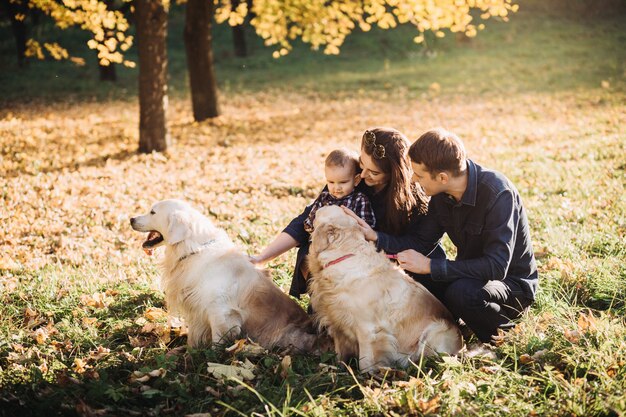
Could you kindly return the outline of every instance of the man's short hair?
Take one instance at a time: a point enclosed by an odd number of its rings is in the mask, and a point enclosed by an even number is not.
[[[446,171],[450,172],[454,177],[458,176],[465,170],[466,162],[466,153],[463,143],[457,135],[442,128],[437,128],[426,132],[417,139],[410,147],[408,153],[411,161],[417,164],[423,164],[432,177],[441,172]]]
[[[348,166],[352,169],[355,174],[360,172],[358,153],[355,151],[344,148],[334,150],[327,155],[325,162],[325,166],[334,166],[343,167]]]

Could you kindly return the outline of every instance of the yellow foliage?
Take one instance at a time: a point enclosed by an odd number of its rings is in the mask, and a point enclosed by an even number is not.
[[[248,12],[248,7],[246,2],[242,2],[234,9],[232,9],[232,5],[230,1],[226,1],[222,2],[218,2],[218,6],[215,13],[215,18],[218,23],[222,23],[227,21],[230,26],[235,26],[243,24],[246,16]]]
[[[462,32],[471,37],[476,35],[478,30],[485,27],[481,24],[478,28],[472,24],[471,10],[476,9],[482,11],[482,18],[486,19],[492,16],[500,16],[504,21],[510,12],[516,11],[519,7],[511,4],[510,0],[458,0],[443,2],[435,2],[427,0],[379,0],[334,2],[291,0],[261,0],[254,2],[253,9],[255,16],[251,23],[267,45],[279,45],[289,50],[289,42],[299,35],[304,42],[310,43],[314,50],[326,44],[325,53],[337,53],[344,40],[357,25],[364,31],[369,30],[374,23],[384,30],[396,27],[398,23],[412,23],[420,33],[431,30],[439,37],[444,36],[444,29],[449,29],[453,32]],[[419,34],[415,39],[416,43],[423,41],[423,37]]]
[[[26,57],[35,57],[39,59],[44,59],[44,55],[40,43],[32,39],[28,39],[26,43],[26,47],[25,54]]]
[[[117,50],[126,51],[132,44],[132,37],[125,34],[129,27],[129,23],[121,12],[114,10],[109,10],[105,2],[98,0],[65,0],[58,2],[51,0],[30,0],[30,6],[39,10],[51,17],[59,28],[63,29],[73,26],[78,26],[92,33],[92,38],[88,42],[88,47],[99,51],[98,56],[101,64],[106,65],[112,62],[118,63],[122,62],[122,54]],[[71,59],[77,63],[77,58],[71,58],[66,50],[57,44],[43,44],[47,51],[55,59]],[[38,42],[32,40],[26,56],[35,56],[40,59],[46,58]],[[164,1],[165,6],[169,7],[169,1]]]
[[[69,54],[66,49],[61,47],[61,46],[56,43],[44,43],[44,46],[55,60],[67,59],[69,56]]]
[[[114,52],[116,48],[118,43],[116,39],[117,38],[108,38],[104,43],[110,52]]]
[[[509,13],[517,11],[519,7],[510,0],[450,0],[437,2],[430,0],[349,0],[338,2],[329,2],[321,0],[257,0],[253,2],[252,10],[248,10],[248,2],[240,2],[234,9],[231,0],[214,0],[216,5],[215,18],[218,23],[228,22],[232,26],[243,24],[248,13],[253,12],[254,17],[250,22],[266,45],[280,47],[272,54],[276,58],[286,55],[291,49],[291,42],[299,37],[316,50],[323,46],[325,54],[339,54],[341,45],[357,26],[363,31],[369,31],[374,24],[383,29],[393,29],[399,24],[410,23],[420,32],[413,40],[418,43],[424,42],[424,31],[433,31],[436,37],[445,37],[445,29],[472,37],[485,26],[481,24],[477,27],[472,24],[472,10],[477,9],[482,13],[480,18],[485,19],[496,16],[507,22]],[[130,61],[124,60],[123,53],[129,49],[134,39],[126,34],[129,24],[123,14],[115,10],[110,10],[102,0],[31,0],[30,4],[53,18],[58,26],[63,29],[72,26],[78,26],[92,33],[92,38],[88,42],[89,48],[97,50],[100,64],[121,63],[131,67]],[[43,48],[33,40],[29,45],[27,55],[44,59]],[[55,59],[67,59],[69,55],[62,47],[45,47]],[[159,0],[168,8],[170,0]]]
[[[477,31],[475,26],[471,25],[470,25],[465,32],[465,35],[468,37],[474,37],[477,35]]]

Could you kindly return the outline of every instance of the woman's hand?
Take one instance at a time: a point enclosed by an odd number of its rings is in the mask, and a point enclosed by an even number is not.
[[[369,224],[359,217],[351,210],[344,206],[341,206],[344,212],[349,215],[356,220],[365,237],[369,241],[375,242],[378,240],[378,236],[376,232],[372,228]]]
[[[400,267],[410,272],[421,274],[430,274],[431,271],[430,266],[430,259],[418,252],[414,250],[410,249],[397,253],[397,260]]]

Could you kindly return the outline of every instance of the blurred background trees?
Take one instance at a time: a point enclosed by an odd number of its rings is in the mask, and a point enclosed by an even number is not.
[[[415,27],[414,42],[424,42],[426,33],[432,33],[436,37],[443,37],[447,31],[473,38],[485,25],[476,22],[494,17],[506,21],[510,13],[516,11],[518,6],[509,0],[466,0],[441,2],[406,0],[359,0],[335,1],[285,0],[186,0],[184,39],[194,120],[199,121],[219,116],[218,96],[212,39],[212,22],[227,24],[233,27],[235,56],[247,54],[242,30],[248,21],[267,47],[272,47],[275,59],[288,54],[292,49],[293,42],[299,40],[310,45],[315,50],[322,48],[325,54],[338,54],[345,39],[356,30],[368,31],[374,26],[383,29],[391,29],[407,23]],[[73,56],[58,42],[43,42],[35,38],[26,40],[25,11],[38,11],[50,17],[60,29],[77,26],[89,33],[88,47],[96,51],[100,67],[101,79],[114,80],[116,76],[112,65],[119,64],[134,67],[134,62],[124,57],[135,39],[132,33],[136,34],[138,47],[140,120],[139,125],[139,152],[165,151],[170,145],[166,119],[167,99],[167,16],[170,0],[61,0],[2,0],[7,15],[15,25],[14,31],[20,66],[29,55],[40,58],[69,59],[78,64],[84,64],[84,60]]]

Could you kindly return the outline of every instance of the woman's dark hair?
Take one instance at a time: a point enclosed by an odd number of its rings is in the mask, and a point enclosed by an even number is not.
[[[427,212],[428,198],[419,187],[412,183],[412,171],[407,153],[410,145],[409,139],[396,129],[384,127],[379,127],[365,131],[361,143],[362,151],[369,155],[380,171],[389,175],[389,181],[384,191],[385,218],[381,219],[380,225],[381,230],[394,234],[401,234],[405,229],[416,209],[418,213],[423,214]]]

